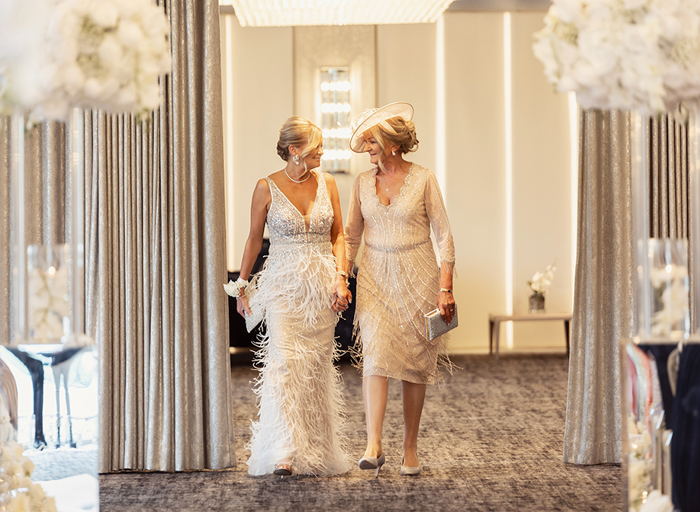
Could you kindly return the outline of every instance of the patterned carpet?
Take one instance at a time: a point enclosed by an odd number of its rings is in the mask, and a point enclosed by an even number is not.
[[[523,356],[501,357],[499,361],[487,356],[460,356],[453,359],[461,368],[440,387],[429,387],[419,441],[423,472],[419,477],[400,477],[402,423],[400,387],[392,385],[386,419],[384,446],[388,460],[377,480],[372,472],[354,469],[345,476],[330,478],[294,477],[249,477],[246,472],[246,453],[243,447],[249,436],[249,420],[255,415],[255,405],[249,382],[255,375],[249,367],[234,367],[232,372],[235,389],[238,467],[230,470],[170,474],[156,473],[121,473],[100,476],[101,511],[310,511],[315,510],[372,511],[537,511],[616,511],[621,509],[622,473],[618,466],[574,466],[561,463],[565,415],[568,360],[562,356]],[[359,458],[364,451],[365,431],[361,395],[361,380],[354,368],[344,364],[342,368],[347,391],[351,456]]]

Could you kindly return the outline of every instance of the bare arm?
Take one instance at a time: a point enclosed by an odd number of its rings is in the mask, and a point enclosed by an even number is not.
[[[336,270],[344,272],[346,267],[345,246],[345,241],[342,220],[342,216],[337,187],[334,178],[329,174],[324,174],[334,213],[334,221],[331,230],[331,240],[333,253],[336,258]],[[348,303],[352,300],[351,293],[347,290],[346,277],[341,274],[336,274],[334,286],[334,302],[333,307],[334,311],[342,311],[348,308]]]
[[[265,179],[260,179],[257,183],[253,195],[251,207],[251,221],[249,234],[245,246],[241,263],[240,272],[240,278],[248,280],[254,264],[261,249],[263,241],[264,229],[268,210],[271,203],[271,195],[268,183]],[[251,314],[246,297],[242,296],[237,301],[237,310],[243,317],[246,314]]]

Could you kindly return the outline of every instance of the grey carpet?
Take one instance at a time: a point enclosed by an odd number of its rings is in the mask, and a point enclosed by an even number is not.
[[[392,385],[384,433],[384,447],[388,460],[377,480],[373,472],[354,469],[346,475],[332,478],[294,477],[249,477],[246,472],[246,452],[243,447],[249,437],[249,424],[255,413],[254,396],[248,383],[256,374],[248,367],[234,367],[233,372],[238,467],[232,470],[168,474],[158,473],[119,473],[100,476],[101,511],[277,511],[300,510],[386,511],[453,510],[484,511],[615,511],[621,509],[621,469],[616,466],[575,466],[561,463],[565,416],[568,360],[561,356],[524,356],[502,357],[499,361],[487,356],[461,356],[453,359],[461,368],[441,386],[429,388],[421,426],[420,455],[425,471],[418,477],[400,477],[402,426],[400,388]],[[348,406],[350,455],[358,459],[364,451],[365,431],[360,378],[354,368],[342,364]]]

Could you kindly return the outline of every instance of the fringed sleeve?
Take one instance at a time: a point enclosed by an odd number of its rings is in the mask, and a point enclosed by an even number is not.
[[[447,271],[448,273],[453,274],[455,261],[455,252],[454,243],[449,221],[441,192],[435,175],[430,170],[426,181],[425,194],[425,203],[427,212],[440,254],[440,258],[441,268]]]
[[[355,181],[352,189],[348,214],[345,230],[346,256],[348,267],[352,269],[356,257],[360,247],[364,230],[364,218],[361,210],[360,191],[359,192],[360,184],[363,174],[361,174]]]

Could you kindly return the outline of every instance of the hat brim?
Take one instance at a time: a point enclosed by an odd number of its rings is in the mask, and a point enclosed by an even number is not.
[[[404,102],[394,102],[377,109],[372,113],[354,129],[350,139],[350,147],[353,152],[362,153],[364,148],[364,133],[369,129],[385,120],[396,117],[400,117],[407,121],[411,120],[414,112],[414,108],[410,103]]]

